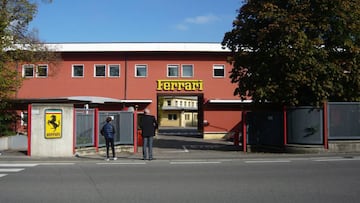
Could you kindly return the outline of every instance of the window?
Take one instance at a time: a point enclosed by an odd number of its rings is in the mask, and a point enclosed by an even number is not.
[[[32,64],[27,64],[23,65],[23,71],[22,69],[23,77],[29,78],[34,77],[34,65]]]
[[[95,71],[94,69],[95,75],[95,77],[105,77],[106,75],[106,66],[104,65],[95,65]]]
[[[179,72],[178,72],[179,70],[179,66],[177,65],[168,65],[167,70],[167,77],[177,77],[179,76]]]
[[[145,65],[136,65],[135,68],[135,76],[138,77],[147,77],[147,66]]]
[[[185,120],[190,120],[190,115],[189,114],[185,114]]]
[[[168,114],[168,120],[177,120],[177,115],[175,114]]]
[[[36,76],[39,77],[47,77],[48,75],[48,66],[46,65],[38,65],[37,68]]]
[[[182,65],[182,77],[193,77],[193,65]]]
[[[84,77],[84,65],[73,65],[72,70],[72,77]]]
[[[213,77],[225,77],[225,69],[224,65],[214,65],[213,68]]]
[[[171,100],[167,100],[167,106],[171,106]]]
[[[113,64],[115,65],[110,65],[108,66],[109,68],[108,76],[111,77],[120,77],[120,67],[121,66],[117,65]]]

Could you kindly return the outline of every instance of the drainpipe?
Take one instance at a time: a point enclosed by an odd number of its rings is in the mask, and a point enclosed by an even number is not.
[[[128,73],[127,75],[128,69],[127,71],[128,67],[127,60],[127,55],[125,52],[124,56],[125,64],[125,71],[124,86],[124,100],[128,99],[127,98],[127,81]]]

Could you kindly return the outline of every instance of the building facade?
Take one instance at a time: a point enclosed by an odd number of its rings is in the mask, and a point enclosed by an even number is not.
[[[219,138],[239,132],[239,128],[242,117],[243,105],[248,101],[241,101],[238,96],[232,95],[237,84],[232,84],[229,76],[232,66],[226,61],[230,53],[218,43],[66,43],[62,44],[46,44],[61,55],[61,61],[51,64],[42,63],[32,64],[23,64],[17,69],[24,79],[23,84],[17,93],[16,100],[52,99],[56,100],[83,101],[75,104],[77,108],[84,108],[84,102],[87,108],[98,108],[106,110],[123,110],[130,107],[141,113],[146,107],[159,119],[160,127],[177,127],[181,128],[194,127],[207,138]]]

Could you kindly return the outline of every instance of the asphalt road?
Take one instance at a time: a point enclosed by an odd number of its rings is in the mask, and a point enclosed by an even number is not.
[[[10,203],[15,202],[50,202],[54,203],[67,202],[155,202],[205,202],[209,203],[214,202],[305,202],[359,202],[360,196],[360,157],[298,157],[239,159],[211,159],[161,160],[147,161],[123,159],[108,162],[100,160],[86,161],[55,161],[49,162],[33,161],[19,162],[15,161],[7,162],[0,161],[0,202]]]

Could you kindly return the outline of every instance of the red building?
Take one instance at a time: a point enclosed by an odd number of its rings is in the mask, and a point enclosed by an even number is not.
[[[46,44],[61,54],[61,61],[54,64],[21,64],[21,74],[25,79],[17,94],[17,100],[52,99],[63,99],[88,101],[89,108],[97,107],[101,109],[122,110],[129,107],[133,107],[139,112],[147,108],[154,114],[160,117],[171,119],[182,119],[168,115],[161,108],[164,98],[175,97],[188,97],[196,99],[196,107],[191,110],[197,110],[197,130],[204,133],[204,138],[219,138],[238,132],[242,116],[242,104],[247,103],[232,94],[237,84],[232,84],[229,78],[229,71],[233,68],[227,61],[230,52],[217,43],[66,43],[62,44]],[[178,110],[186,110],[187,104],[177,106]]]

